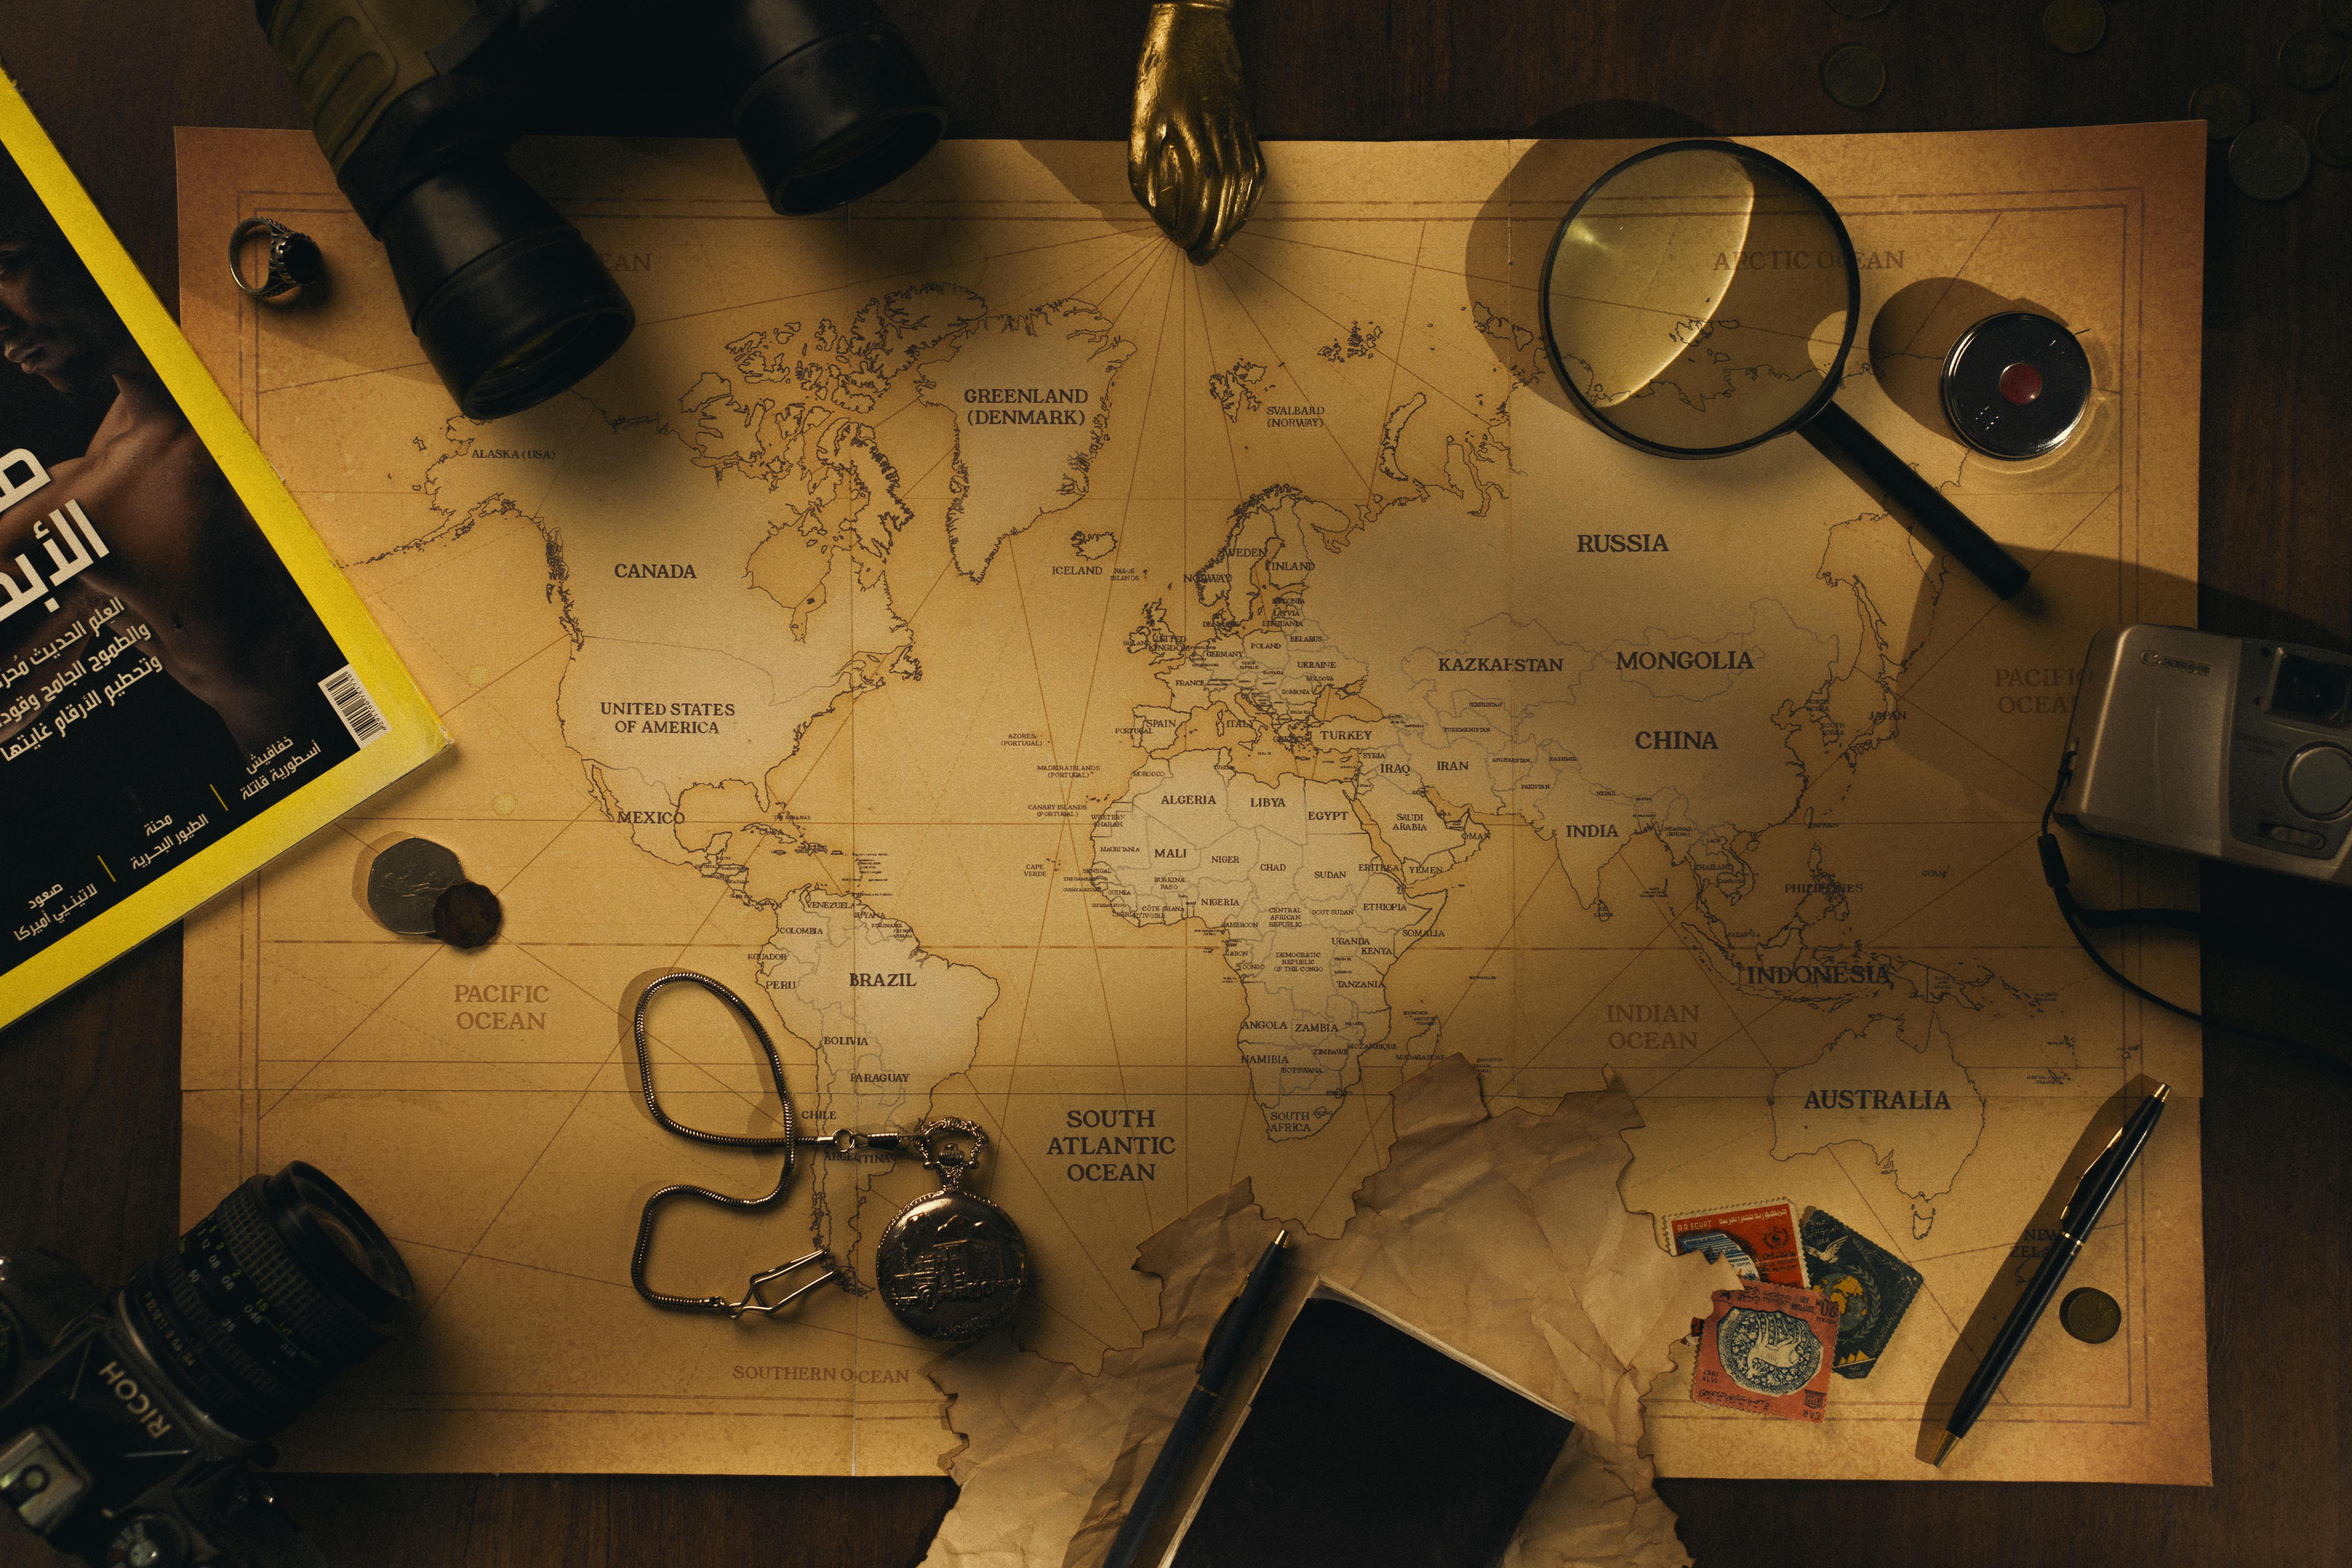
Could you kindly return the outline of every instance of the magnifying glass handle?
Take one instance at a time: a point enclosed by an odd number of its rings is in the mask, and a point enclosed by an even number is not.
[[[1892,500],[1948,552],[2003,600],[2013,598],[2028,583],[2028,570],[1937,489],[1836,404],[1829,402],[1805,426],[1827,438],[1886,491]]]

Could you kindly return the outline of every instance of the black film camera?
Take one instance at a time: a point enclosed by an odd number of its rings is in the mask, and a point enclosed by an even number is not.
[[[320,1568],[324,1560],[274,1502],[247,1461],[270,1462],[268,1441],[313,1402],[332,1376],[382,1345],[415,1294],[407,1270],[388,1239],[352,1199],[315,1168],[298,1163],[245,1183],[166,1254],[142,1268],[122,1289],[105,1299],[71,1265],[37,1251],[0,1258],[0,1498],[52,1546],[108,1568]]]
[[[823,212],[869,194],[917,163],[940,139],[946,119],[922,68],[870,0],[255,0],[257,16],[348,198],[386,250],[415,332],[465,415],[485,420],[520,411],[572,386],[614,353],[635,325],[632,309],[582,235],[507,166],[503,151],[541,112],[551,71],[580,50],[625,50],[635,34],[683,35],[704,60],[740,142],[773,208],[787,215]]]

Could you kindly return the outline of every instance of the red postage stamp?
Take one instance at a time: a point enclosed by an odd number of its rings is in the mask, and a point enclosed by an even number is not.
[[[1757,1415],[1821,1423],[1834,1361],[1838,1314],[1820,1291],[1761,1282],[1737,1291],[1715,1291],[1713,1314],[1704,1322],[1694,1373],[1693,1398],[1698,1402]]]
[[[1668,1216],[1668,1247],[1676,1253],[1701,1252],[1710,1259],[1728,1261],[1742,1278],[1796,1287],[1810,1286],[1793,1206],[1785,1200],[1735,1208]]]

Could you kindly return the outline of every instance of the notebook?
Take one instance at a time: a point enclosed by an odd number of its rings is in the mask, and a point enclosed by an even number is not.
[[[1260,1568],[1276,1561],[1290,1568],[1488,1568],[1500,1558],[1573,1428],[1566,1415],[1361,1299],[1319,1283],[1288,1327],[1237,1429],[1165,1560],[1171,1568]]]

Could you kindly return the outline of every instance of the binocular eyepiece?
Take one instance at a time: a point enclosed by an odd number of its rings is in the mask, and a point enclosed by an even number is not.
[[[505,148],[528,127],[544,95],[549,49],[593,26],[615,42],[635,26],[681,26],[708,63],[742,149],[773,209],[789,215],[818,214],[870,194],[918,163],[940,139],[946,117],[920,65],[870,0],[696,0],[682,7],[636,0],[257,0],[257,21],[288,73],[341,188],[386,250],[414,331],[464,414],[484,421],[524,410],[572,386],[612,356],[634,327],[634,310],[579,231],[506,165]]]

